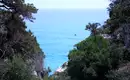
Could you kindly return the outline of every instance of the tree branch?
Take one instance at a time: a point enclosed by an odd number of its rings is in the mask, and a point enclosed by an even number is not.
[[[8,8],[8,7],[4,5],[0,5],[0,7],[2,7],[8,10],[10,10],[10,8]]]

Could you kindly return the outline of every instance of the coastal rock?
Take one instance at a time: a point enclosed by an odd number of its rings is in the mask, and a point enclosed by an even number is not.
[[[65,62],[64,64],[55,71],[55,74],[63,72],[67,69],[68,62]]]

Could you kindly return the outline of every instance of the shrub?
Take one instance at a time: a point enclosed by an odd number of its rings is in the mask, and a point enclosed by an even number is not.
[[[5,74],[0,78],[3,80],[38,80],[33,74],[32,76],[32,72],[29,66],[27,66],[25,62],[24,62],[22,58],[18,57],[13,57],[13,59],[8,61],[6,67],[7,65],[7,71],[3,73]]]

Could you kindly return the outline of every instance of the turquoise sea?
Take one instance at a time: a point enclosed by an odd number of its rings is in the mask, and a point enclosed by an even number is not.
[[[71,49],[73,49],[73,46],[77,43],[83,40],[89,36],[89,32],[87,31],[85,31],[85,27],[88,22],[98,22],[102,24],[103,24],[106,19],[108,18],[108,14],[107,9],[79,9],[59,9],[40,9],[36,15],[34,15],[36,19],[34,22],[35,23],[27,22],[28,29],[32,29],[31,30],[37,38],[38,42],[40,45],[40,46],[44,52],[46,56],[44,63],[44,66],[47,67],[49,66],[53,72],[60,66],[65,62],[68,60],[67,57],[68,54]]]

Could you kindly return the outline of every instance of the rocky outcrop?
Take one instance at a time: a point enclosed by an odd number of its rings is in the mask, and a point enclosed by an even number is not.
[[[64,64],[55,71],[55,74],[63,72],[67,69],[68,62],[65,62]]]
[[[112,38],[115,39],[119,40],[123,42],[125,47],[128,48],[130,48],[130,24],[121,24],[119,28],[112,34]]]
[[[118,69],[113,71],[110,71],[109,75],[107,75],[108,79],[111,80],[130,80],[130,63],[128,63],[120,65]]]
[[[101,34],[99,35],[106,39],[111,39],[111,36],[107,34]]]
[[[125,25],[122,25],[123,29],[123,33],[124,39],[123,37],[125,45],[127,48],[130,48],[130,24],[124,24]]]
[[[38,53],[40,54],[36,54],[35,57],[34,63],[35,67],[35,71],[36,71],[38,77],[43,78],[44,72],[43,67],[44,69],[44,64],[43,66],[44,62],[44,59],[43,61],[44,57],[43,53]]]

